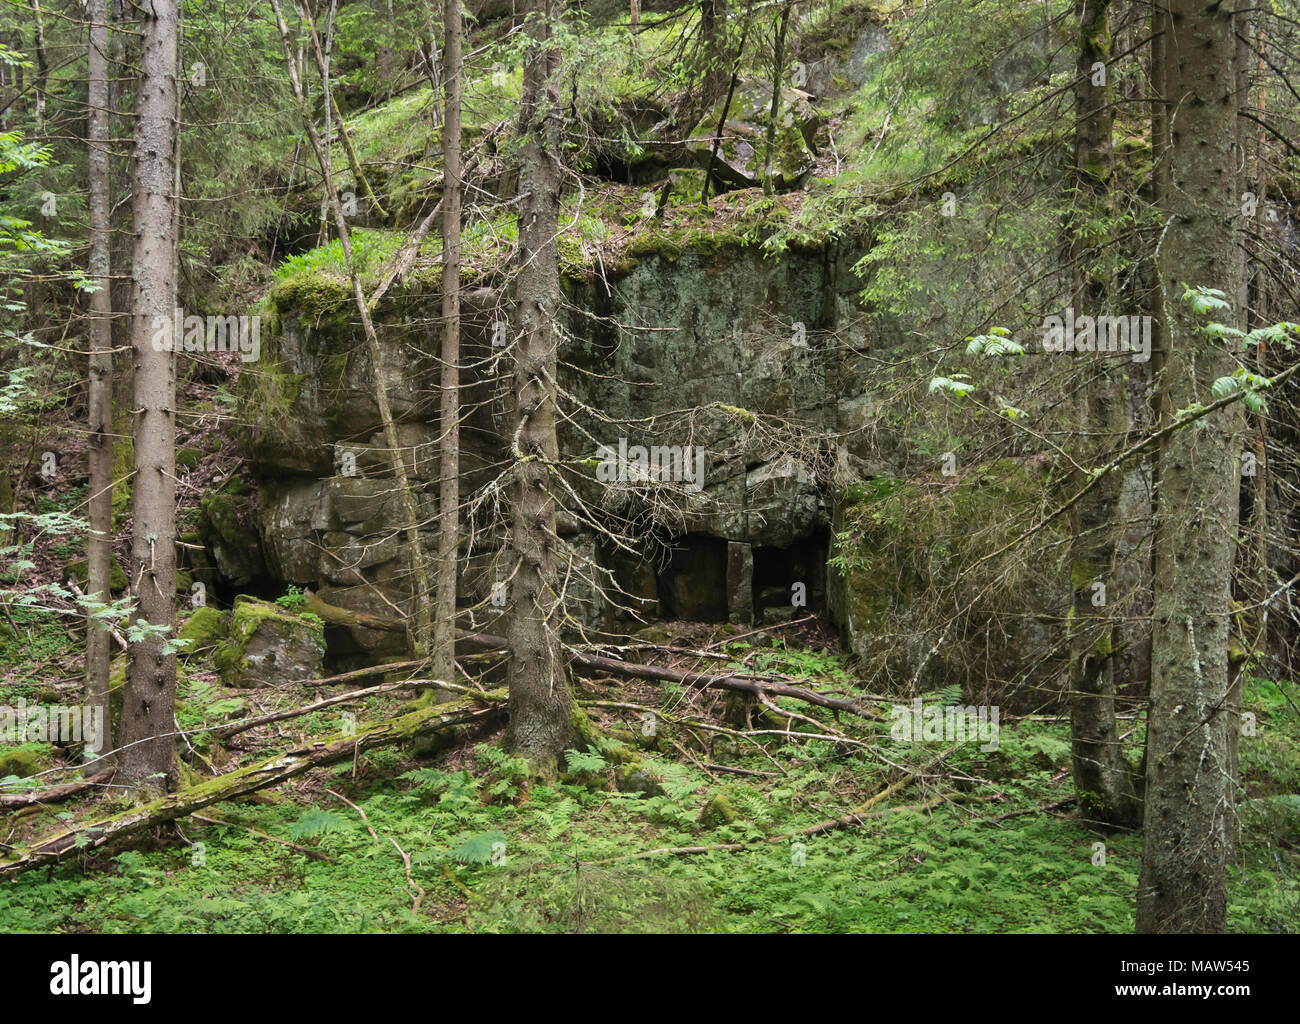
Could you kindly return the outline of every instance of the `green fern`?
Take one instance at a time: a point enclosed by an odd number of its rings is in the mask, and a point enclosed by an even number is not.
[[[568,771],[572,773],[583,773],[596,774],[602,771],[607,767],[607,763],[603,757],[589,746],[587,752],[582,752],[575,749],[566,750],[565,754]]]
[[[499,832],[490,832],[467,839],[451,853],[452,858],[462,863],[477,864],[485,864],[491,862],[496,844],[505,844],[506,836]]]
[[[343,831],[348,825],[348,819],[342,815],[335,812],[317,808],[311,808],[290,828],[290,838],[296,840],[306,838],[314,838]]]

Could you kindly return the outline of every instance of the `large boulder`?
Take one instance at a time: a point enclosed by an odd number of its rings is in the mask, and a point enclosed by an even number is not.
[[[181,626],[177,635],[179,640],[188,641],[185,647],[186,654],[213,648],[228,637],[230,632],[229,616],[217,608],[210,606],[204,606],[195,610]]]
[[[595,444],[649,444],[691,444],[705,452],[703,489],[673,498],[678,509],[661,508],[654,517],[688,549],[710,539],[707,558],[672,557],[648,548],[641,559],[603,542],[578,517],[561,515],[562,562],[573,555],[586,564],[567,574],[566,610],[588,628],[603,629],[665,612],[661,600],[684,611],[748,623],[753,605],[738,578],[728,590],[726,542],[773,547],[826,531],[829,521],[822,486],[785,445],[752,451],[747,410],[835,430],[838,394],[856,383],[833,368],[833,352],[819,334],[834,270],[817,254],[792,253],[778,262],[734,243],[707,253],[657,254],[648,250],[608,285],[572,280],[574,306],[583,309],[607,308],[610,322],[672,324],[672,330],[626,330],[608,339],[601,322],[575,314],[565,328],[570,338],[560,383],[610,420],[559,424],[561,453],[574,461],[592,458]],[[409,558],[398,541],[402,516],[390,467],[363,447],[376,439],[369,408],[373,384],[368,356],[345,315],[329,313],[323,292],[281,282],[271,298],[279,314],[264,340],[263,359],[240,378],[242,404],[252,429],[243,442],[261,482],[255,519],[270,577],[312,590],[333,605],[364,615],[390,616],[410,603]],[[468,368],[462,376],[473,423],[462,430],[463,494],[491,485],[508,445],[491,372]],[[487,604],[503,534],[476,527],[459,588],[462,607],[482,603],[474,621],[491,624],[497,609]],[[437,321],[437,294],[420,306],[412,297],[384,309],[378,325],[387,364],[417,371],[422,340],[394,330],[392,318]],[[398,389],[403,447],[420,455],[409,468],[416,483],[433,478],[426,452],[439,433],[435,406],[417,407],[406,379]],[[402,633],[328,623],[331,657],[382,657],[402,653]],[[569,480],[593,508],[636,519],[653,496],[643,488],[604,488],[591,467]],[[483,288],[462,323],[469,367],[486,367],[499,297]],[[687,436],[643,434],[634,421],[685,406],[702,407]],[[421,495],[422,542],[433,551],[436,501],[427,486]],[[344,447],[357,456],[345,466],[336,457]],[[593,580],[604,580],[609,600],[596,593]]]
[[[230,635],[214,652],[214,662],[225,685],[238,688],[266,687],[320,676],[325,645],[323,620],[310,613],[303,613],[272,603],[241,596],[237,599],[231,615]]]
[[[882,25],[872,20],[862,21],[860,11],[850,7],[828,16],[824,24],[802,36],[795,49],[795,60],[790,67],[792,84],[819,99],[849,94],[864,84],[868,77],[868,62],[872,57],[887,52],[890,47],[889,37]]]
[[[714,176],[728,188],[749,188],[761,186],[765,180],[768,126],[771,120],[772,83],[754,79],[738,87],[728,107],[714,166]],[[781,89],[781,99],[772,141],[772,187],[779,191],[790,190],[816,166],[814,145],[820,118],[807,92],[786,86]],[[694,159],[706,170],[713,161],[714,142],[722,116],[725,100],[703,118],[687,148]]]

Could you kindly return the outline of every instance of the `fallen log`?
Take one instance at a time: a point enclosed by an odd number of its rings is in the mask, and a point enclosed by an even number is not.
[[[337,685],[370,676],[422,667],[428,662],[423,659],[385,663],[358,669],[331,676],[297,682],[277,684],[282,687],[307,688]]]
[[[875,721],[883,720],[879,715],[866,711],[853,701],[830,697],[797,685],[732,675],[717,675],[684,671],[656,665],[645,665],[578,651],[569,651],[573,663],[587,669],[628,677],[664,682],[674,682],[692,689],[723,689],[759,696],[789,697],[808,703]],[[348,612],[320,601],[315,595],[310,595],[307,606],[327,620],[340,624],[360,624],[371,628],[397,631],[406,629],[404,620]],[[456,630],[456,644],[487,650],[505,650],[508,644],[504,637],[466,630]],[[329,681],[341,681],[343,677],[332,677]],[[312,681],[316,685],[325,681]]]
[[[308,588],[304,593],[307,610],[317,615],[328,624],[345,627],[359,627],[388,632],[407,633],[407,623],[405,619],[393,617],[381,616],[349,610],[326,602]]]
[[[10,808],[58,802],[78,795],[108,781],[113,775],[112,771],[100,773],[78,781],[34,790],[5,794],[0,794],[0,807]]]
[[[397,689],[402,683],[389,683],[347,692],[302,706],[242,720],[212,728],[209,733],[215,738],[223,740],[258,726],[305,715],[340,703]]]
[[[873,721],[883,720],[879,715],[866,711],[853,701],[829,697],[803,687],[786,683],[761,681],[746,677],[688,672],[667,667],[634,663],[578,651],[569,651],[573,663],[584,668],[627,677],[658,681],[674,682],[692,689],[720,689],[746,693],[756,696],[790,697],[815,705],[847,713]],[[458,642],[491,649],[504,648],[507,640],[493,635],[460,630],[456,633]]]
[[[506,712],[504,707],[482,707],[468,700],[416,710],[349,735],[342,733],[298,745],[283,754],[212,779],[111,816],[78,824],[66,825],[0,857],[0,877],[11,876],[37,866],[58,863],[80,852],[90,853],[169,821],[187,816],[206,807],[282,783],[315,768],[348,760],[367,750],[408,741],[418,735],[449,728]]]
[[[302,716],[338,704],[381,693],[410,688],[439,688],[475,696],[483,703],[498,702],[504,704],[507,698],[505,692],[494,693],[474,690],[460,685],[434,680],[424,680],[410,679],[349,691],[305,705],[213,727],[210,732],[213,737],[223,740],[258,726]]]

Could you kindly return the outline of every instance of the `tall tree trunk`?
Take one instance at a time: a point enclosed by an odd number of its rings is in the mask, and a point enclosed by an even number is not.
[[[110,266],[120,270],[111,280],[111,307],[119,311],[130,311],[133,293],[130,274],[121,272],[121,268],[130,266],[134,236],[130,224],[130,185],[133,172],[129,134],[133,131],[134,81],[139,62],[138,34],[130,18],[126,0],[109,0],[109,103],[111,112],[110,129],[114,141],[109,152],[110,182],[117,182],[110,204]],[[115,465],[125,466],[130,442],[121,439],[131,433],[134,367],[132,359],[118,359],[113,384],[114,423],[123,455],[115,458]],[[124,352],[130,348],[133,325],[130,316],[117,316],[111,324],[114,349]]]
[[[131,579],[137,595],[135,620],[160,629],[130,646],[119,758],[119,774],[135,789],[157,794],[174,786],[177,769],[173,735],[177,659],[163,648],[175,625],[175,338],[171,337],[176,290],[174,162],[177,133],[177,0],[155,0],[139,10],[142,40],[134,138],[133,220],[135,236],[133,259],[132,347],[134,362],[134,457]]]
[[[458,569],[457,560],[459,533],[459,399],[461,172],[461,103],[463,76],[461,0],[446,0],[444,10],[444,74],[445,110],[443,136],[444,176],[442,219],[443,262],[442,289],[443,340],[441,359],[438,562],[434,616],[433,675],[438,679],[454,682],[454,647]]]
[[[727,11],[726,0],[701,0],[701,31],[704,66],[702,94],[703,109],[707,111],[711,105],[719,99],[728,79],[728,63],[726,48],[726,25]]]
[[[331,2],[327,17],[327,24],[322,59],[321,74],[324,90],[323,117],[323,136],[327,146],[332,146],[333,134],[330,80],[330,67],[332,52],[334,19],[336,8],[335,2]],[[330,213],[327,196],[323,190],[319,212],[318,246],[326,244],[329,238],[329,221]],[[356,186],[359,192],[362,184],[357,180]]]
[[[1073,774],[1080,813],[1087,819],[1113,825],[1134,826],[1141,820],[1132,771],[1124,758],[1116,726],[1114,665],[1116,633],[1106,597],[1117,598],[1114,569],[1123,475],[1112,472],[1097,484],[1072,510],[1071,584],[1072,588],[1070,699]],[[1094,317],[1111,313],[1113,277],[1107,231],[1095,225],[1110,218],[1113,116],[1111,106],[1109,0],[1075,0],[1075,16],[1080,32],[1076,78],[1075,172],[1077,223],[1071,233],[1070,255],[1079,314]],[[1085,369],[1082,395],[1085,448],[1093,465],[1108,462],[1107,447],[1125,436],[1127,422],[1123,374],[1110,366]]]
[[[112,351],[110,261],[110,219],[108,45],[108,0],[90,0],[87,10],[90,21],[88,57],[88,194],[89,240],[88,276],[97,289],[90,297],[91,312],[88,379],[89,439],[87,454],[89,475],[87,558],[88,568],[87,594],[90,600],[104,604],[110,601],[110,573],[112,542],[112,478],[113,456],[112,405]],[[86,704],[99,711],[103,725],[99,753],[111,748],[112,726],[109,706],[110,634],[88,611],[86,639]]]
[[[374,396],[382,425],[403,514],[401,541],[409,556],[414,582],[415,629],[412,646],[417,657],[428,657],[432,631],[428,564],[419,536],[419,517],[415,496],[410,484],[395,423],[386,391],[386,361],[374,327],[370,308],[361,285],[348,226],[333,174],[328,146],[317,130],[294,56],[289,31],[278,0],[271,0],[278,27],[291,84],[306,131],[319,165],[349,274],[355,303],[361,320],[374,375]],[[302,14],[310,34],[318,69],[324,69],[323,56],[310,14],[303,6]],[[329,87],[325,81],[326,99],[329,103]]]
[[[1271,588],[1268,560],[1268,418],[1256,414],[1249,443],[1255,475],[1246,482],[1245,500],[1249,505],[1244,562],[1245,595],[1251,606],[1263,604],[1242,618],[1241,627],[1248,635],[1242,645],[1247,649],[1266,649],[1267,597]],[[1267,207],[1267,169],[1265,163],[1265,140],[1260,123],[1238,116],[1238,136],[1244,163],[1243,191],[1254,195],[1256,202],[1254,218],[1243,216],[1242,240],[1247,250],[1254,248],[1254,263],[1242,277],[1242,328],[1248,332],[1266,322],[1266,257],[1261,247]],[[1250,12],[1254,5],[1246,0],[1239,0],[1237,16],[1237,98],[1239,111],[1248,110],[1250,104]],[[1238,777],[1242,706],[1242,686],[1246,662],[1244,656],[1231,662],[1229,749],[1230,772],[1234,781]],[[1261,123],[1266,120],[1267,92],[1266,64],[1263,59],[1264,35],[1262,25],[1257,32],[1260,69],[1256,115]],[[1267,375],[1266,344],[1260,341],[1254,353],[1256,374]]]
[[[1238,0],[1235,16],[1234,87],[1235,109],[1239,112],[1249,107],[1249,19],[1246,2]],[[1238,775],[1240,718],[1242,702],[1242,677],[1245,659],[1230,659],[1229,674],[1227,756],[1229,777],[1235,781]],[[1238,151],[1241,155],[1240,195],[1252,190],[1258,203],[1263,206],[1263,199],[1255,185],[1246,156],[1252,131],[1252,122],[1237,115],[1235,122]],[[1245,575],[1246,597],[1256,597],[1253,585],[1257,577],[1253,560],[1256,549],[1253,540],[1256,535],[1252,527],[1262,528],[1264,524],[1254,522],[1251,508],[1242,527],[1249,539],[1243,550]],[[1235,290],[1229,297],[1238,312],[1242,330],[1252,330],[1249,276],[1244,265]],[[1244,225],[1235,231],[1244,254],[1250,243],[1251,220],[1244,218]],[[1237,828],[1229,828],[1229,860],[1235,848]]]
[[[1169,93],[1167,72],[1169,37],[1172,31],[1167,5],[1161,0],[1153,0],[1151,20],[1151,138],[1153,165],[1152,184],[1153,203],[1157,209],[1163,209],[1169,189]],[[1151,370],[1153,379],[1159,379],[1168,347],[1169,326],[1166,315],[1166,298],[1159,269],[1152,256],[1153,287],[1151,296],[1153,323]],[[1153,468],[1153,487],[1158,491],[1158,462]]]
[[[510,722],[506,744],[517,755],[524,757],[538,776],[550,777],[573,735],[572,700],[558,644],[556,513],[551,477],[558,454],[555,415],[555,381],[560,293],[557,246],[560,169],[558,76],[561,58],[550,29],[561,13],[559,0],[532,0],[525,25],[529,40],[525,64],[519,131],[522,146],[520,155],[519,258],[513,391],[515,402],[512,453],[515,463],[511,494],[511,544],[513,561],[508,608]]]
[[[770,196],[774,190],[772,178],[773,156],[776,128],[780,110],[780,104],[783,82],[785,51],[785,42],[791,5],[786,4],[778,18],[775,40],[772,74],[772,94],[768,125],[766,129],[763,189],[765,195]]]
[[[1235,403],[1192,428],[1172,432],[1162,443],[1155,533],[1151,703],[1148,721],[1143,859],[1137,905],[1138,932],[1222,932],[1226,925],[1226,865],[1233,808],[1233,782],[1228,773],[1228,652],[1232,574],[1238,517],[1241,411]],[[1234,221],[1239,214],[1234,89],[1234,12],[1228,4],[1207,5],[1201,0],[1168,0],[1172,29],[1166,52],[1167,99],[1171,104],[1170,186],[1163,203],[1167,226],[1159,260],[1170,335],[1160,397],[1160,416],[1166,422],[1192,403],[1207,401],[1214,380],[1232,371],[1233,362],[1224,344],[1206,336],[1202,321],[1180,298],[1183,284],[1220,288],[1232,297],[1242,271]]]
[[[35,85],[34,136],[39,140],[43,140],[46,133],[45,125],[46,103],[49,69],[45,48],[43,16],[38,0],[29,0],[34,17],[33,42],[37,64]]]

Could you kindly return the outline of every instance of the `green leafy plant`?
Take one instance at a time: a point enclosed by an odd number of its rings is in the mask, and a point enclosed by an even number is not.
[[[290,829],[290,838],[295,840],[319,838],[323,836],[344,831],[349,826],[349,819],[336,812],[314,807],[306,811]]]
[[[300,587],[291,585],[287,589],[287,593],[275,599],[275,603],[281,607],[292,610],[300,608],[306,605],[308,599]]]

